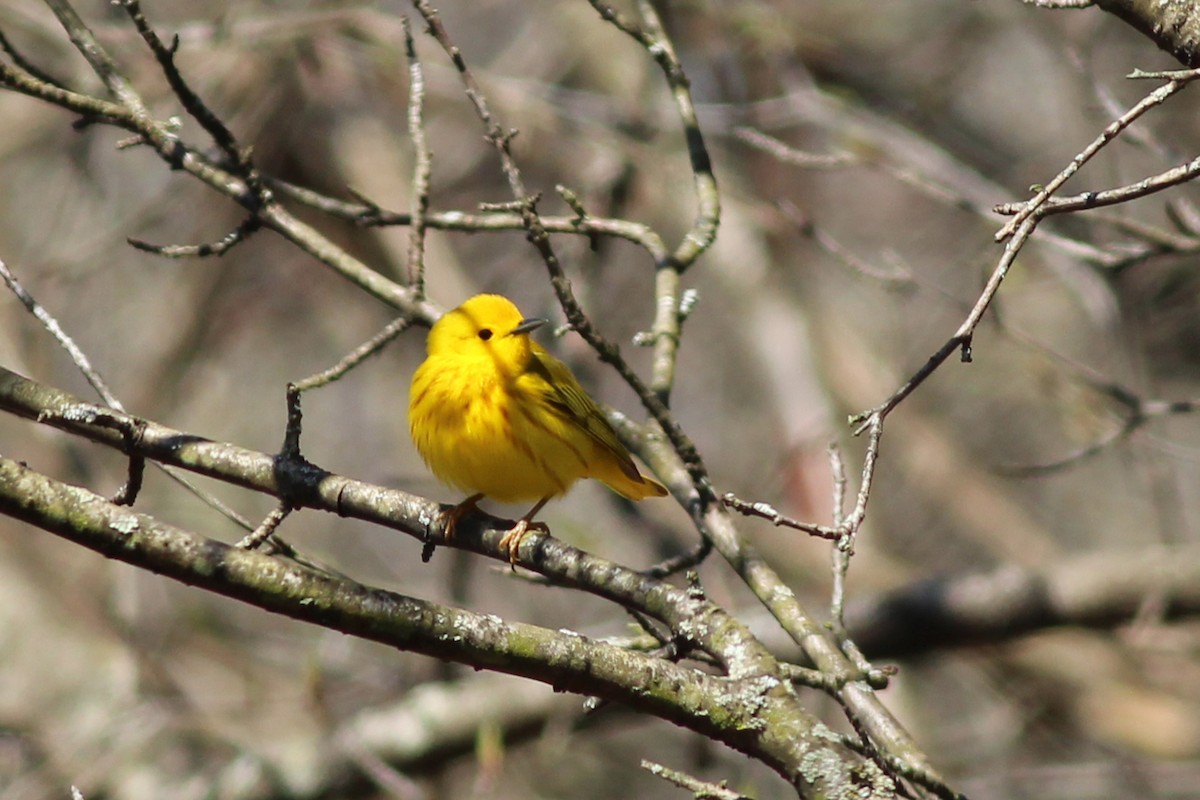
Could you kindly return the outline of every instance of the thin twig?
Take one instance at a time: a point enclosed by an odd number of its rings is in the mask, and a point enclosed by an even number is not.
[[[349,730],[344,730],[338,738],[338,743],[343,751],[386,796],[399,800],[425,800],[429,795],[421,784],[404,774],[394,766],[381,757]]]
[[[727,788],[725,781],[715,784],[703,781],[685,773],[665,767],[661,764],[647,760],[641,760],[641,767],[654,775],[691,792],[695,800],[752,800],[752,798]]]
[[[832,518],[835,526],[844,533],[831,550],[832,570],[832,581],[830,611],[831,624],[835,633],[841,638],[845,638],[844,614],[845,598],[845,583],[855,532],[848,529],[844,506],[846,489],[848,482],[840,450],[832,444],[829,449],[831,471],[834,479]]]
[[[1065,456],[1047,463],[1024,465],[1001,465],[996,468],[999,473],[1014,477],[1036,477],[1056,473],[1078,465],[1106,450],[1117,442],[1127,440],[1137,431],[1153,420],[1160,417],[1196,413],[1200,408],[1200,399],[1189,399],[1173,401],[1159,400],[1147,400],[1116,384],[1092,386],[1125,408],[1124,420],[1121,425],[1111,432]]]
[[[747,144],[770,155],[780,162],[808,169],[832,169],[863,164],[862,158],[848,151],[836,151],[832,153],[813,153],[790,147],[780,140],[750,127],[739,126],[733,129],[734,137]]]
[[[1188,82],[1200,79],[1200,68],[1193,69],[1154,71],[1147,71],[1140,69],[1134,69],[1125,77],[1132,80],[1162,80]]]
[[[1010,203],[997,205],[994,210],[997,214],[1014,215],[1014,220],[1010,221],[1002,233],[1017,219],[1024,219],[1035,213],[1040,217],[1116,205],[1153,194],[1193,180],[1200,175],[1200,156],[1183,164],[1132,184],[1105,190],[1085,192],[1068,197],[1045,199],[1034,209],[1030,209],[1031,201],[1023,203]]]
[[[125,412],[124,406],[109,388],[106,382],[92,366],[90,360],[58,322],[20,283],[4,262],[0,259],[0,274],[11,291],[59,343],[88,382],[108,407],[117,411]],[[128,428],[118,428],[125,439],[127,453],[130,457],[127,480],[116,494],[113,501],[122,505],[132,504],[141,485],[145,461],[139,456],[133,455],[133,440],[137,436]],[[196,497],[244,529],[249,530],[251,525],[234,511],[211,494],[201,489],[172,468],[155,463],[158,468]]]
[[[380,350],[412,324],[411,317],[403,316],[390,322],[370,339],[356,348],[331,367],[287,386],[287,420],[284,443],[279,454],[286,461],[301,462],[300,443],[302,428],[302,415],[300,397],[303,392],[327,385],[340,379],[352,369]]]
[[[1095,5],[1095,0],[1021,0],[1024,4],[1043,8],[1054,9],[1081,9],[1090,7]]]
[[[828,527],[800,521],[783,514],[766,502],[750,502],[740,499],[733,493],[729,492],[724,494],[721,499],[726,506],[746,516],[753,516],[768,520],[775,526],[792,528],[826,540],[837,541],[842,537],[843,533],[840,527]]]
[[[7,54],[14,64],[40,81],[66,90],[66,84],[38,67],[23,56],[8,39],[4,33],[0,30],[0,50]]]
[[[804,234],[809,237],[822,249],[853,271],[872,279],[879,281],[894,289],[909,289],[916,283],[911,271],[902,267],[886,272],[856,255],[816,224],[793,203],[785,199],[778,203],[779,210]]]
[[[1021,209],[994,237],[998,243],[1014,235],[1025,221],[1034,215],[1049,198],[1089,160],[1106,145],[1115,139],[1127,127],[1152,108],[1161,104],[1188,85],[1187,81],[1173,79],[1151,92],[1126,112],[1111,123],[1086,147],[1076,155],[1064,169],[1036,193],[1034,197],[1022,204]]]
[[[669,257],[656,261],[655,298],[655,319],[651,329],[655,348],[649,385],[660,402],[666,407],[674,383],[677,353],[685,314],[681,298],[681,276],[713,243],[720,220],[720,198],[710,159],[695,109],[689,82],[667,33],[651,3],[641,0],[637,4],[644,26],[638,26],[610,7],[596,0],[588,0],[600,16],[636,41],[659,65],[669,86],[688,146],[697,210],[691,227]]]
[[[33,316],[38,319],[64,350],[91,386],[109,407],[121,411],[125,411],[124,407],[111,391],[95,369],[86,355],[46,309],[38,303],[16,278],[1,258],[0,260],[0,274],[7,286]]]
[[[190,116],[198,122],[222,151],[239,176],[244,179],[258,201],[264,204],[270,201],[269,191],[263,187],[251,160],[249,151],[241,148],[232,132],[217,115],[213,113],[183,77],[175,63],[175,56],[179,43],[178,36],[174,37],[169,48],[165,45],[150,25],[141,9],[140,0],[117,0],[118,4],[126,11],[140,36],[154,55],[173,93]]]
[[[76,48],[89,64],[111,94],[117,101],[121,110],[116,116],[125,116],[126,109],[138,124],[149,122],[152,117],[137,92],[121,73],[116,64],[67,0],[45,0],[46,4],[56,16]]]
[[[830,462],[830,468],[833,479],[832,496],[832,520],[835,526],[840,528],[845,522],[845,510],[846,491],[848,483],[844,460],[841,451],[836,442],[831,442],[827,449]]]
[[[180,139],[173,124],[155,121],[142,100],[67,0],[46,0],[75,44],[117,103],[69,91],[41,80],[19,67],[0,59],[0,84],[83,116],[86,123],[105,122],[136,134],[174,169],[185,171],[258,216],[267,226],[351,283],[423,324],[431,324],[440,314],[440,308],[367,266],[273,201],[272,190],[250,163],[248,151],[238,149],[222,123],[207,119],[208,111],[189,88],[185,105],[213,137],[222,139],[230,151],[222,164]],[[165,66],[173,61],[173,50],[159,42],[154,46]],[[184,80],[176,71],[167,78],[174,86]],[[128,11],[138,10],[130,0],[119,0]],[[147,25],[147,44],[157,40]]]
[[[708,538],[701,537],[700,541],[690,550],[666,559],[642,571],[646,575],[657,578],[665,578],[695,567],[707,559],[713,548],[712,542]]]
[[[359,364],[380,350],[413,324],[413,320],[405,315],[393,320],[368,340],[354,349],[333,366],[296,383],[297,390],[302,392],[323,386],[338,380]]]
[[[365,226],[407,226],[412,224],[413,216],[407,212],[388,211],[369,201],[346,202],[273,177],[264,177],[264,181],[279,195],[320,211],[331,216]],[[667,257],[668,251],[660,236],[645,224],[623,219],[605,218],[588,215],[582,219],[577,216],[541,216],[542,223],[548,232],[589,236],[611,236],[631,242],[645,250],[656,263]],[[516,231],[525,229],[520,213],[492,213],[480,214],[456,210],[427,212],[424,225],[430,229],[467,232]]]
[[[237,543],[235,547],[248,550],[254,550],[261,546],[269,537],[273,535],[279,526],[292,510],[291,506],[282,500],[263,520],[256,529]]]
[[[960,327],[909,379],[881,404],[869,410],[850,417],[851,424],[858,426],[855,432],[860,433],[869,427],[871,418],[877,415],[881,419],[885,417],[939,368],[953,352],[960,351],[963,362],[972,361],[972,340],[974,332],[991,303],[1018,254],[1035,229],[1040,219],[1036,214],[1026,217],[1006,243],[1003,254],[980,295]]]
[[[407,273],[409,284],[419,298],[425,295],[424,272],[426,217],[430,201],[431,156],[426,139],[423,115],[423,107],[425,86],[422,65],[417,56],[408,17],[400,16],[405,40],[405,50],[409,68],[409,79],[408,128],[414,151],[414,164],[411,188],[412,204],[407,262]]]
[[[154,245],[141,240],[127,237],[126,241],[134,248],[168,258],[177,258],[223,256],[234,247],[248,239],[252,234],[262,228],[262,221],[256,216],[250,216],[229,233],[216,242],[193,245]]]

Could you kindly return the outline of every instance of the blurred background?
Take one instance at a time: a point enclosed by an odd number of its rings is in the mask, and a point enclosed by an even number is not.
[[[826,447],[837,441],[855,480],[864,444],[848,435],[847,415],[882,402],[957,329],[1000,255],[992,204],[1024,199],[1153,85],[1124,79],[1131,70],[1177,66],[1124,24],[1098,10],[1050,11],[1011,1],[916,0],[884,4],[693,0],[662,11],[690,80],[722,193],[718,242],[684,278],[699,300],[685,327],[671,407],[706,459],[719,491],[768,502],[792,517],[827,524],[834,490]],[[684,794],[638,768],[645,757],[765,799],[793,796],[768,770],[670,725],[608,708],[585,715],[581,701],[517,679],[481,675],[299,624],[108,561],[27,526],[0,519],[0,800],[65,797],[73,784],[89,798],[429,797],[666,798]],[[1023,252],[974,342],[974,364],[952,359],[890,417],[867,523],[849,572],[852,602],[923,579],[1011,565],[1049,569],[1083,554],[1188,544],[1197,540],[1200,429],[1187,414],[1155,421],[1089,459],[1031,476],[1022,469],[1057,462],[1120,429],[1123,409],[1095,386],[1109,380],[1148,400],[1200,395],[1200,277],[1193,255],[1145,245],[1189,210],[1197,190],[1186,186],[1127,206],[1047,222]],[[392,319],[391,312],[267,231],[220,258],[170,260],[130,249],[126,236],[161,244],[216,242],[243,219],[237,207],[98,124],[75,132],[66,112],[0,91],[0,257],[76,340],[130,412],[196,434],[272,453],[283,437],[285,385],[328,367]],[[1192,619],[1165,621],[1149,601],[1145,613],[1114,630],[1059,628],[994,643],[932,651],[904,659],[885,700],[956,788],[975,798],[1200,797],[1200,631]],[[269,174],[348,200],[352,189],[391,210],[409,210],[413,153],[406,128],[407,76],[399,2],[144,2],[146,14],[163,37],[179,32],[181,70]],[[658,67],[584,2],[446,0],[437,7],[504,126],[519,129],[513,151],[545,214],[570,214],[553,186],[572,188],[592,214],[647,223],[673,246],[691,225],[696,203],[679,121]],[[367,584],[554,627],[620,635],[628,620],[599,600],[527,583],[485,561],[440,549],[428,565],[408,537],[308,511],[288,518],[279,534],[297,549]],[[450,501],[460,500],[425,471],[406,432],[407,382],[423,355],[424,331],[415,328],[339,382],[305,397],[304,454],[330,471]],[[466,210],[512,199],[453,68],[414,21],[427,87],[425,119],[433,158],[431,210]],[[528,314],[562,320],[541,264],[521,233],[429,232],[426,262],[430,297],[447,309],[479,290],[506,292]],[[686,514],[666,500],[629,506],[598,485],[581,485],[542,513],[558,537],[638,568],[696,543]],[[631,343],[653,320],[653,261],[627,241],[555,238],[583,307],[645,375],[650,355]],[[1186,92],[1150,114],[1067,185],[1068,194],[1130,183],[1194,157],[1200,121]],[[27,421],[0,415],[0,451],[58,478],[110,495],[124,478],[117,454]],[[98,84],[41,2],[12,0],[0,6],[0,29],[24,56],[71,86],[98,93]],[[93,400],[73,364],[11,294],[0,295],[0,364]],[[91,0],[76,5],[160,119],[183,113],[121,10]],[[829,604],[828,544],[747,519],[741,526],[814,610]],[[137,508],[207,536],[235,542],[243,532],[153,470]],[[407,229],[365,229],[305,211],[301,216],[384,275],[403,276]],[[541,337],[599,398],[641,419],[636,399],[575,335]],[[753,616],[757,606],[715,556],[700,571],[713,599]],[[206,489],[254,521],[272,509],[271,500],[200,479]],[[842,727],[839,709],[812,692],[811,708]],[[181,136],[202,143],[199,127],[185,118]]]

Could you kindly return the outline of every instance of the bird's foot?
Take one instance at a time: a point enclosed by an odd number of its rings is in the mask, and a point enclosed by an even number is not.
[[[533,522],[527,518],[521,518],[513,528],[506,532],[498,544],[499,548],[507,551],[510,564],[515,564],[518,558],[520,545],[524,537],[531,531],[537,531],[549,535],[549,526],[542,522]]]
[[[449,542],[453,537],[457,523],[465,516],[473,511],[478,510],[477,503],[483,498],[483,494],[476,494],[468,497],[458,504],[444,513],[443,518],[443,540]]]

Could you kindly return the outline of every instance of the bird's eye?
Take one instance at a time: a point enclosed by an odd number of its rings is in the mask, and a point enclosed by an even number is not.
[[[478,334],[479,338],[485,341],[490,340],[492,337],[493,333],[491,329],[486,328],[479,330]]]

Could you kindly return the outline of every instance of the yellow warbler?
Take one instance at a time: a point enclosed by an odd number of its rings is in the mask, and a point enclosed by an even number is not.
[[[524,318],[516,306],[504,296],[481,293],[441,317],[429,331],[426,359],[414,374],[410,392],[409,422],[413,441],[428,466],[440,480],[471,494],[449,512],[445,536],[452,536],[455,523],[485,496],[501,502],[537,502],[499,542],[514,563],[523,537],[531,528],[549,532],[545,525],[531,520],[549,499],[564,494],[578,478],[598,478],[616,492],[634,501],[667,494],[663,485],[641,474],[605,417],[565,364],[550,355],[528,335],[547,320]]]

